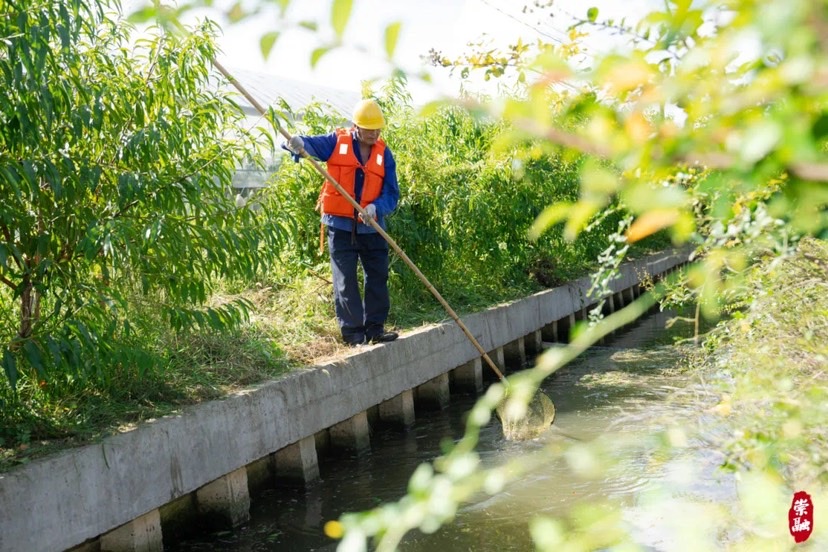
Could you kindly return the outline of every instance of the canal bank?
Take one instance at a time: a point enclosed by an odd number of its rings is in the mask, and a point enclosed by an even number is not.
[[[685,489],[662,484],[673,463],[650,464],[649,460],[662,425],[678,418],[682,423],[698,415],[697,379],[684,362],[692,350],[693,323],[680,313],[655,309],[575,359],[544,381],[541,391],[555,402],[557,415],[554,426],[531,441],[507,441],[496,417],[480,427],[476,447],[481,471],[513,466],[521,475],[498,490],[488,489],[465,498],[451,519],[436,531],[410,530],[397,546],[400,552],[463,551],[492,552],[536,550],[529,527],[538,516],[564,520],[576,507],[595,512],[612,505],[621,512],[636,512],[635,503],[642,492],[666,486],[676,491]],[[458,443],[463,437],[476,396],[452,393],[450,405],[437,412],[417,407],[417,421],[408,432],[372,423],[370,453],[320,455],[320,482],[307,488],[276,484],[252,495],[251,519],[240,530],[230,531],[202,527],[164,545],[167,552],[217,552],[284,551],[331,552],[345,543],[331,539],[326,532],[332,520],[343,519],[346,512],[370,515],[369,511],[413,499],[405,496],[415,472],[424,465],[438,466],[446,456],[446,443]],[[611,457],[619,462],[597,476],[585,474],[583,456],[575,460],[576,452],[597,446],[611,453],[602,457],[609,465]],[[704,446],[694,450],[694,457],[709,465],[721,457]],[[712,498],[723,503],[732,499],[732,485],[717,488]],[[719,481],[733,475],[714,474]],[[557,344],[545,343],[544,348],[558,348]],[[642,535],[635,542],[651,542]]]
[[[102,443],[79,448],[45,458],[0,475],[0,551],[25,550],[162,550],[164,526],[178,518],[194,515],[233,527],[249,519],[250,489],[275,477],[312,481],[319,476],[318,453],[337,448],[361,450],[369,446],[370,423],[377,420],[406,426],[414,423],[414,401],[439,408],[447,403],[453,390],[478,391],[483,387],[483,369],[478,352],[452,321],[410,332],[392,344],[367,347],[350,356],[300,371],[225,398],[186,409],[182,414],[151,421],[132,431],[105,439]],[[565,341],[570,327],[587,312],[593,302],[587,298],[589,278],[583,279],[463,318],[469,329],[505,371],[522,367],[528,353],[539,352],[543,341]],[[687,254],[659,254],[622,265],[619,276],[612,282],[608,305],[611,310],[622,306],[641,294],[640,282],[660,276],[687,261]]]

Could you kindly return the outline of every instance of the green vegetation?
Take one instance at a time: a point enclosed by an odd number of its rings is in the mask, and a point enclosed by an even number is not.
[[[0,104],[0,188],[4,199],[0,208],[0,343],[4,376],[0,388],[0,447],[24,447],[40,439],[77,438],[168,411],[171,404],[216,394],[223,384],[245,380],[274,353],[253,331],[238,330],[252,307],[245,299],[215,295],[221,282],[253,278],[273,261],[267,251],[282,245],[288,233],[280,221],[235,208],[229,184],[237,163],[255,151],[256,137],[241,127],[242,114],[226,95],[209,84],[215,26],[206,23],[186,39],[162,34],[130,44],[130,28],[98,2],[1,3],[0,73],[6,91]],[[237,376],[211,359],[229,359],[237,348],[252,350],[257,360]],[[212,349],[203,374],[193,375],[190,364]],[[269,362],[264,374],[278,373],[285,362]],[[241,336],[218,335],[222,331],[243,331]],[[3,448],[3,457],[16,452]]]
[[[465,311],[521,296],[544,287],[558,285],[595,267],[597,258],[610,244],[624,213],[612,213],[583,233],[576,242],[565,239],[563,228],[552,229],[536,241],[528,237],[529,227],[551,198],[574,201],[578,195],[579,158],[565,158],[543,150],[534,139],[503,147],[499,142],[509,126],[487,118],[481,119],[456,106],[444,106],[427,115],[419,116],[412,107],[403,79],[392,79],[377,95],[391,124],[382,135],[395,154],[402,194],[398,211],[389,219],[393,238],[450,302]],[[299,229],[296,241],[281,252],[279,269],[270,275],[270,280],[287,281],[307,271],[311,282],[326,283],[319,275],[327,270],[327,252],[318,253],[319,222],[315,207],[319,191],[319,174],[306,164],[284,163],[274,182],[258,199],[265,211],[283,213]],[[408,326],[445,317],[439,305],[404,263],[391,261],[392,316],[398,326]],[[312,106],[296,133],[328,133],[338,121],[329,114]],[[651,240],[638,251],[670,245],[664,234]]]
[[[744,295],[751,298],[750,305],[735,312],[729,321],[714,330],[705,342],[707,368],[723,377],[721,401],[715,408],[735,430],[721,443],[727,454],[726,466],[734,470],[769,471],[778,477],[806,488],[819,488],[828,482],[828,338],[828,243],[823,240],[802,240],[796,254],[781,260],[768,256],[750,270]]]
[[[266,134],[241,127],[242,113],[224,92],[208,85],[215,28],[207,23],[185,38],[159,32],[131,47],[129,26],[95,2],[79,1],[66,8],[45,0],[24,13],[5,3],[5,53],[0,59],[11,95],[2,108],[7,121],[2,138],[4,206],[0,207],[3,234],[0,243],[0,325],[4,377],[0,383],[0,445],[5,468],[57,447],[84,443],[191,404],[341,352],[333,311],[327,252],[319,253],[318,176],[308,164],[282,163],[269,188],[257,195],[249,208],[237,208],[229,185],[234,168],[242,162],[263,163],[257,151],[273,145]],[[384,136],[396,154],[403,192],[401,206],[389,223],[395,239],[460,313],[469,312],[586,274],[610,243],[623,213],[612,213],[572,242],[555,229],[532,241],[526,233],[549,199],[577,200],[579,158],[546,153],[532,138],[504,146],[498,142],[509,126],[447,105],[422,118],[415,115],[403,79],[394,79],[378,94],[391,124]],[[392,323],[402,329],[444,319],[446,315],[402,261],[391,261]],[[327,133],[339,121],[322,105],[304,107],[301,133]],[[667,241],[654,238],[648,247],[663,247]],[[280,105],[281,115],[289,115],[291,106]],[[31,44],[25,36],[43,36]]]
[[[509,98],[439,102],[416,116],[399,77],[377,94],[390,116],[386,138],[398,157],[403,201],[390,226],[399,243],[460,312],[508,299],[595,269],[598,294],[615,266],[639,246],[694,243],[694,266],[625,309],[586,327],[568,347],[547,351],[535,368],[511,379],[507,409],[522,410],[541,382],[603,336],[644,313],[653,301],[693,308],[696,320],[729,317],[705,339],[706,352],[693,367],[701,376],[715,375],[719,399],[710,412],[722,418],[724,466],[739,473],[740,511],[697,504],[690,518],[700,537],[733,527],[734,548],[784,548],[787,536],[775,512],[786,511],[792,487],[805,487],[825,504],[826,246],[828,227],[828,82],[824,0],[710,1],[672,0],[636,25],[605,19],[592,7],[562,42],[516,43],[505,52],[475,51],[453,60],[434,52],[434,63],[457,70],[462,78],[508,79]],[[269,142],[266,134],[252,136],[239,127],[240,110],[207,85],[213,28],[208,23],[186,38],[159,33],[133,50],[125,40],[128,29],[106,15],[97,1],[38,1],[24,10],[3,2],[0,67],[8,95],[0,107],[0,190],[0,332],[5,378],[0,384],[0,438],[12,463],[42,438],[83,439],[265,377],[337,350],[325,256],[319,253],[315,205],[320,179],[307,164],[284,163],[270,188],[255,201],[263,209],[235,209],[228,188],[232,168]],[[520,473],[520,465],[480,469],[476,436],[505,394],[496,383],[471,411],[465,436],[434,462],[419,467],[402,501],[343,517],[327,527],[346,550],[364,550],[372,537],[380,550],[392,550],[409,529],[435,530],[451,519],[462,501],[483,490],[496,490]],[[532,519],[529,528],[539,549],[632,547],[616,512],[591,506],[563,520]],[[391,282],[397,326],[407,327],[444,317],[406,268],[395,262]],[[583,38],[604,28],[628,38],[630,47],[579,65]],[[313,53],[312,65],[342,40],[354,2],[333,0],[330,21],[336,40]],[[685,427],[653,436],[665,457],[696,436]],[[328,132],[336,121],[314,105],[302,123],[302,132]],[[173,21],[178,12],[154,4],[139,16]],[[259,13],[254,3],[233,5],[234,22]],[[385,54],[392,61],[400,25],[388,27]],[[577,451],[598,458],[608,452],[597,442]],[[265,55],[279,35],[261,37]],[[283,14],[292,2],[281,0],[276,7]]]

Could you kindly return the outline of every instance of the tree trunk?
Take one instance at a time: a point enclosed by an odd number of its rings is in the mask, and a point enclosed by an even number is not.
[[[38,321],[40,314],[40,295],[34,287],[31,281],[27,278],[25,282],[23,291],[21,294],[21,308],[19,338],[25,339],[31,336],[34,324]]]

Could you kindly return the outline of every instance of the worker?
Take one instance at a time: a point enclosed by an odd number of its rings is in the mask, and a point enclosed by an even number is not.
[[[399,335],[384,328],[390,307],[388,287],[389,252],[387,242],[335,188],[330,182],[326,181],[320,194],[321,220],[327,240],[331,264],[336,315],[343,341],[351,347],[367,343],[383,343],[395,340]],[[337,129],[331,134],[315,136],[292,136],[284,147],[293,153],[297,162],[303,153],[326,163],[328,172],[346,192],[359,203],[366,216],[371,217],[385,230],[387,216],[396,209],[399,198],[396,164],[391,151],[380,137],[385,121],[381,108],[374,100],[366,99],[357,103],[353,112],[351,129]],[[357,273],[359,261],[364,277],[364,301],[361,295]]]

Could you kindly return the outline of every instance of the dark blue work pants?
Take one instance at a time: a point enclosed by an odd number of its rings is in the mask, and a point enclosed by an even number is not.
[[[336,315],[344,341],[351,343],[358,343],[383,333],[390,306],[387,281],[389,256],[387,243],[378,233],[357,234],[328,227],[327,236],[332,272]],[[362,266],[364,278],[364,302],[361,296],[357,274],[358,261]]]

